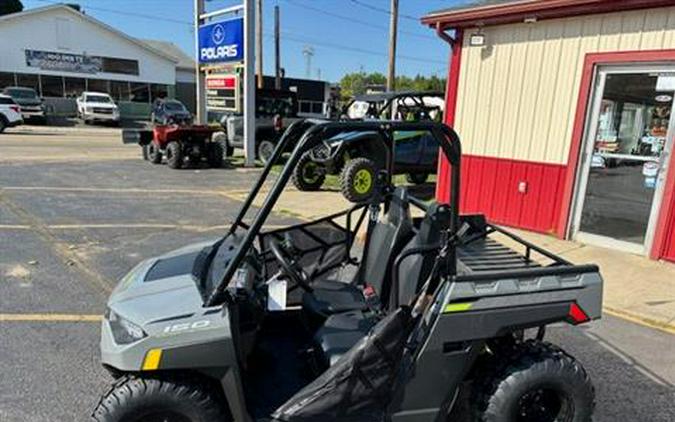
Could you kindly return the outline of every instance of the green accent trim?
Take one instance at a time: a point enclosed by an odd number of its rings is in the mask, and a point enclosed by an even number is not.
[[[443,313],[464,312],[469,310],[471,309],[473,304],[469,302],[465,302],[467,303],[451,303],[446,305],[444,309]]]

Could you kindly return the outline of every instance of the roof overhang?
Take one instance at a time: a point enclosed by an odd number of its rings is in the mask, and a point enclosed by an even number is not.
[[[458,28],[467,28],[481,26],[488,26],[529,21],[533,19],[540,20],[633,10],[669,6],[673,6],[673,0],[521,0],[503,3],[459,9],[442,10],[428,14],[422,18],[422,23],[439,29]]]

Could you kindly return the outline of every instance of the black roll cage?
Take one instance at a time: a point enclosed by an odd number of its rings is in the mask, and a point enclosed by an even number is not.
[[[300,158],[307,152],[318,145],[324,140],[343,132],[377,132],[384,141],[384,145],[387,150],[387,182],[391,183],[393,160],[393,131],[415,131],[426,130],[433,134],[439,145],[441,152],[451,165],[450,220],[448,230],[450,237],[456,233],[459,225],[461,146],[459,137],[455,131],[444,124],[432,122],[370,121],[325,122],[308,119],[295,122],[289,126],[280,139],[273,153],[229,229],[228,234],[233,234],[239,226],[248,230],[238,247],[235,255],[228,265],[222,278],[205,301],[205,306],[215,306],[222,303],[226,287],[251,247],[263,225],[286,186]],[[242,221],[270,173],[273,165],[277,162],[290,143],[298,141],[274,185],[268,194],[250,226]],[[450,248],[447,258],[447,270],[450,275],[456,275],[456,248]]]

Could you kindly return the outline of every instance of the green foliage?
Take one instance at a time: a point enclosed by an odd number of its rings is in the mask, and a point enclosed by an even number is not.
[[[372,73],[356,72],[344,75],[340,82],[342,97],[345,99],[361,94],[366,93],[367,86],[378,85],[386,85],[386,76],[378,72]],[[444,92],[445,88],[446,80],[433,75],[429,77],[423,76],[418,74],[413,78],[406,76],[398,76],[396,79],[396,90],[436,91]]]
[[[23,11],[24,7],[20,0],[0,0],[0,16]]]

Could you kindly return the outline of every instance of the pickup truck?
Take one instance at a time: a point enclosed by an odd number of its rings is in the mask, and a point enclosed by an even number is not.
[[[293,92],[265,89],[259,89],[256,93],[256,116],[255,121],[256,133],[255,137],[256,145],[256,157],[265,164],[269,159],[286,127],[292,123],[299,120],[297,95]],[[243,115],[239,113],[226,113],[219,119],[225,134],[220,141],[227,156],[232,155],[235,148],[244,149],[243,124]]]

